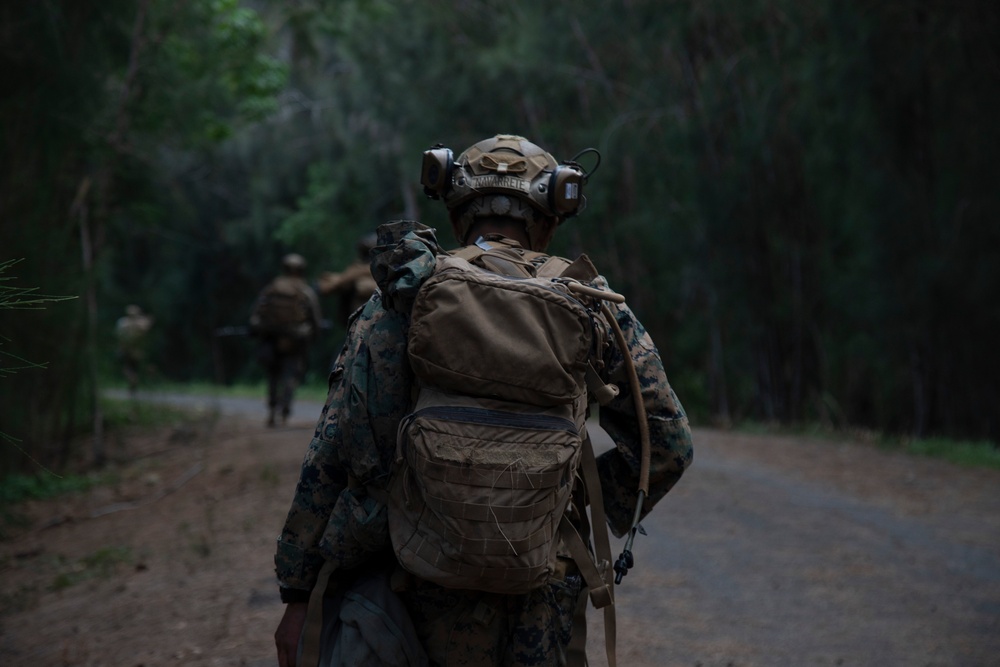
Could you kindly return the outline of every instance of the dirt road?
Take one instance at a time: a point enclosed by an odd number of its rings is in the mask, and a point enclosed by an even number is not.
[[[794,666],[926,666],[986,667],[1000,665],[1000,474],[883,452],[859,443],[742,435],[698,429],[695,465],[644,526],[650,535],[636,541],[637,566],[618,589],[618,653],[620,665],[707,667]],[[19,508],[32,522],[0,546],[0,665],[51,666],[274,665],[271,634],[282,612],[272,577],[273,542],[281,526],[318,406],[301,404],[288,428],[264,429],[257,400],[251,402],[252,417],[231,416],[247,407],[221,406],[230,416],[200,419],[151,436],[127,438],[114,445],[116,482],[81,494]],[[591,613],[591,664],[604,664],[600,614]]]

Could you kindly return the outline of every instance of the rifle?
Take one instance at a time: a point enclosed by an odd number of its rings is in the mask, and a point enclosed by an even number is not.
[[[227,326],[219,327],[214,330],[214,335],[217,337],[246,336],[250,336],[251,334],[248,326],[242,325],[238,326]]]

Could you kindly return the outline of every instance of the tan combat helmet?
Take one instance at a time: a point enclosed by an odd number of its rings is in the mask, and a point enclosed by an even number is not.
[[[286,274],[293,275],[300,275],[304,274],[307,265],[306,261],[301,255],[294,253],[286,254],[282,259],[282,267]]]
[[[456,161],[451,150],[439,145],[424,152],[421,180],[426,196],[445,201],[457,239],[463,243],[470,227],[477,218],[503,216],[524,221],[533,251],[543,251],[551,239],[558,224],[583,210],[586,201],[582,191],[589,174],[573,160],[561,164],[549,153],[521,136],[501,134],[477,143],[462,152]]]

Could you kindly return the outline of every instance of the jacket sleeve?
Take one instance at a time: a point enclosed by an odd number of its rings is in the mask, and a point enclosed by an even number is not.
[[[330,377],[328,396],[304,458],[291,505],[277,545],[275,556],[276,575],[284,597],[292,591],[310,591],[326,556],[321,547],[322,539],[341,493],[348,485],[348,465],[344,454],[352,449],[345,445],[345,438],[351,438],[350,432],[345,435],[344,422],[345,408],[351,400],[352,385],[349,370],[358,360],[366,357],[370,333],[384,310],[369,308],[352,322],[343,348],[334,364]]]
[[[324,558],[319,548],[319,542],[340,492],[347,484],[347,474],[339,465],[336,454],[341,438],[336,406],[342,399],[342,385],[343,367],[339,358],[331,377],[330,391],[313,436],[305,455],[291,505],[283,528],[278,540],[274,559],[277,578],[285,599],[285,589],[312,590]]]
[[[651,448],[648,496],[644,500],[641,516],[646,516],[653,507],[676,483],[694,458],[691,432],[687,417],[667,378],[661,358],[650,336],[629,308],[623,304],[610,306],[626,340],[627,352],[632,358],[638,377],[649,428]],[[619,387],[618,397],[599,410],[599,423],[617,445],[597,458],[604,503],[611,531],[620,538],[630,529],[637,500],[641,458],[641,446],[638,423],[624,357],[609,329],[608,340],[612,341],[604,358],[606,379]]]
[[[362,485],[383,483],[395,448],[397,424],[409,406],[411,378],[405,361],[407,312],[400,308],[387,308],[384,303],[390,294],[396,306],[409,304],[424,277],[433,269],[436,247],[420,234],[424,228],[411,224],[380,227],[381,251],[374,262],[383,276],[382,291],[376,293],[350,323],[346,342],[333,368],[327,401],[304,459],[294,496],[275,554],[276,573],[284,600],[301,599],[301,593],[312,589],[325,559],[331,559],[339,567],[346,567],[363,554],[363,545],[355,544],[357,526],[351,523],[355,516],[350,503],[361,500],[347,488],[349,478]]]
[[[303,280],[301,287],[302,294],[308,305],[309,315],[309,321],[311,328],[310,338],[314,338],[318,337],[322,329],[322,311],[316,291]]]

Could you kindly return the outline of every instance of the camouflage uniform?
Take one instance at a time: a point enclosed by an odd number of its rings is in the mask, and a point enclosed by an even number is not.
[[[395,452],[398,422],[410,410],[412,377],[406,357],[407,316],[421,282],[432,272],[438,247],[432,230],[412,222],[398,222],[379,228],[379,246],[372,252],[372,271],[380,288],[353,320],[343,349],[330,376],[330,391],[304,460],[294,499],[278,543],[275,561],[283,601],[304,601],[325,559],[330,559],[341,573],[360,566],[390,548],[384,507],[368,494],[365,488],[384,488]],[[572,628],[572,617],[582,585],[578,574],[574,574],[524,595],[503,595],[443,588],[408,576],[401,593],[432,663],[467,665],[536,665],[563,664]],[[668,382],[655,345],[626,305],[612,305],[638,372],[648,419],[652,446],[648,496],[643,507],[643,516],[669,491],[692,460],[692,442],[687,418]],[[618,445],[597,458],[610,528],[619,538],[630,529],[636,503],[640,461],[640,438],[622,354],[612,345],[605,360],[607,380],[622,388],[618,397],[600,410],[600,423]],[[603,277],[593,285],[607,287]]]

